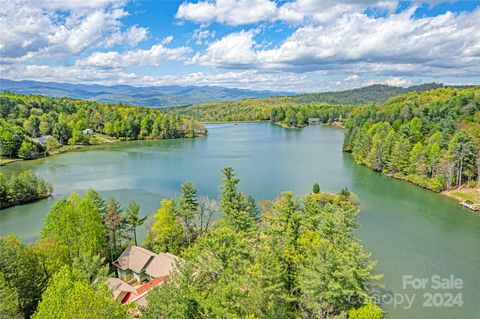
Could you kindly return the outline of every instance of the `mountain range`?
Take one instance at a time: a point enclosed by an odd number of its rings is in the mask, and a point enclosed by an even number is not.
[[[28,81],[15,81],[4,79],[0,79],[0,91],[9,91],[21,94],[27,94],[44,95],[54,97],[68,97],[108,103],[121,103],[141,106],[158,107],[163,107],[180,106],[201,103],[224,101],[231,101],[249,98],[259,98],[277,96],[293,95],[296,93],[286,92],[262,91],[241,89],[220,87],[216,86],[181,86],[177,85],[165,86],[160,86],[138,87],[127,85],[117,85],[109,86],[93,84],[94,85],[50,82]]]

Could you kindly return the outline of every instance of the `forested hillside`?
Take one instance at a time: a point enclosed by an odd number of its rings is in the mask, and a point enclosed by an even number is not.
[[[420,92],[444,86],[442,84],[430,83],[406,88],[383,85],[376,84],[362,88],[336,92],[310,93],[294,96],[274,97],[254,99],[247,99],[229,102],[221,102],[198,104],[185,107],[177,107],[165,109],[172,114],[180,114],[192,116],[198,120],[207,121],[243,121],[274,120],[271,116],[272,109],[277,108],[289,108],[293,106],[303,106],[307,104],[311,107],[318,109],[327,104],[332,105],[355,105],[385,102],[388,98],[408,92],[416,91]]]
[[[8,158],[17,158],[30,159],[45,155],[66,145],[76,145],[99,144],[110,141],[110,138],[127,140],[187,137],[194,137],[197,130],[202,130],[202,125],[184,117],[164,114],[156,109],[102,103],[66,98],[55,98],[40,96],[28,96],[5,92],[0,94],[0,156]]]
[[[385,102],[388,98],[409,92],[415,91],[420,92],[438,88],[443,86],[442,84],[434,83],[428,83],[426,84],[418,85],[405,88],[380,84],[376,84],[356,89],[334,92],[310,93],[299,95],[293,98],[296,102],[301,103],[322,102],[332,104],[345,104],[354,105],[370,103],[378,103]]]
[[[364,164],[371,168],[409,181],[435,191],[454,188],[466,184],[476,185],[476,181],[480,176],[480,87],[463,89],[444,88],[420,93],[414,92],[393,98],[383,105],[372,105],[355,108],[346,122],[346,135],[344,143],[344,150],[352,153],[357,163]]]

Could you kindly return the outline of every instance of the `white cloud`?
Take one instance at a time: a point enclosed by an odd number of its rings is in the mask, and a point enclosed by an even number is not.
[[[91,48],[108,47],[117,44],[125,43],[135,45],[147,37],[147,28],[133,26],[123,32],[121,20],[129,14],[123,9],[125,3],[121,1],[37,1],[10,1],[2,2],[2,10],[0,14],[0,29],[3,30],[0,39],[0,50],[1,62],[10,63],[30,60],[36,58],[74,55],[78,55]]]
[[[194,2],[185,2],[179,6],[176,16],[176,18],[204,24],[214,22],[235,26],[256,23],[263,21],[282,21],[294,25],[305,23],[327,24],[331,23],[346,13],[362,13],[367,9],[380,14],[388,13],[392,13],[398,8],[399,0],[296,0],[286,1],[264,0],[201,0]],[[413,0],[409,2],[413,4],[420,3],[427,3],[434,5],[446,0]]]
[[[64,82],[90,84],[94,83],[108,85],[125,84],[139,86],[178,85],[214,85],[226,87],[258,90],[289,91],[311,91],[318,87],[319,84],[309,79],[307,75],[290,73],[264,73],[254,70],[250,70],[238,72],[216,72],[212,73],[202,72],[195,72],[183,75],[173,74],[158,76],[147,75],[141,76],[132,72],[128,72],[123,69],[114,69],[110,68],[106,69],[93,67],[32,65],[18,65],[12,66],[0,65],[0,71],[4,77],[13,80],[30,80]]]
[[[356,74],[352,74],[354,75],[349,76],[344,79],[344,81],[354,81],[358,79],[360,77]]]
[[[257,56],[253,49],[255,43],[253,37],[255,32],[251,31],[242,31],[240,32],[232,33],[211,44],[205,51],[203,54],[198,54],[191,59],[189,63],[206,65],[220,67],[233,67],[242,68],[242,66],[249,66],[255,64],[257,60]]]
[[[203,23],[215,21],[231,25],[237,25],[254,23],[260,21],[269,19],[275,15],[277,10],[276,4],[272,1],[268,0],[218,0],[214,2],[204,1],[200,1],[196,3],[190,3],[186,2],[180,5],[177,12],[176,17],[182,19],[193,21],[199,23]]]
[[[173,48],[168,48],[164,46],[173,40],[173,36],[169,36],[160,43],[153,45],[149,50],[140,49],[128,51],[122,53],[114,51],[104,52],[95,52],[86,58],[77,60],[74,66],[81,67],[112,68],[126,68],[135,65],[144,65],[157,66],[166,60],[184,60],[187,53],[190,52],[190,48],[184,46]]]
[[[330,25],[308,25],[300,27],[279,46],[271,49],[257,49],[253,31],[244,31],[232,33],[213,43],[201,54],[197,54],[190,62],[210,66],[228,68],[251,68],[303,72],[309,72],[315,70],[327,70],[362,67],[369,70],[396,71],[420,72],[424,69],[455,73],[469,73],[480,68],[480,8],[472,12],[455,15],[449,12],[435,17],[413,18],[414,8],[401,13],[389,15],[383,18],[373,18],[361,13],[345,14]]]
[[[368,7],[380,10],[391,12],[398,6],[398,0],[297,0],[280,4],[272,0],[222,0],[208,1],[204,0],[193,3],[191,2],[184,2],[178,9],[176,16],[177,18],[191,21],[198,23],[204,23],[217,22],[230,25],[241,25],[255,23],[262,21],[275,21],[279,20],[292,24],[299,24],[307,20],[321,23],[330,22],[341,15],[346,12],[356,12],[360,13]]]
[[[197,45],[209,44],[211,39],[214,39],[216,35],[216,31],[200,28],[197,29],[196,28],[192,34],[191,38],[195,43]]]
[[[410,81],[406,79],[404,79],[400,77],[393,77],[384,81],[385,84],[392,86],[406,86],[410,84]]]

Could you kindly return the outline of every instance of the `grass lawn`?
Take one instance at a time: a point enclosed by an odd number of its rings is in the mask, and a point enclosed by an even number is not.
[[[477,187],[473,188],[465,188],[444,192],[445,195],[449,196],[458,200],[459,201],[467,201],[472,203],[476,205],[480,205],[480,187]]]

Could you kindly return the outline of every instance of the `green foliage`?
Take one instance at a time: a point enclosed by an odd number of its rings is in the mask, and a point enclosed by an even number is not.
[[[349,319],[381,319],[382,317],[382,310],[376,305],[372,303],[368,303],[364,305],[357,309],[351,309],[348,313]]]
[[[475,115],[480,113],[480,87],[472,87],[460,89],[445,88],[419,93],[415,92],[394,97],[383,105],[373,105],[354,108],[346,123],[346,135],[343,149],[352,153],[356,162],[367,166],[375,170],[384,172],[398,178],[407,180],[426,188],[439,192],[478,179],[479,164],[475,162],[480,149],[480,118]]]
[[[18,298],[19,311],[27,318],[34,312],[39,301],[47,279],[40,266],[39,258],[30,248],[26,246],[14,235],[10,235],[6,237],[0,237],[0,271],[3,275],[4,283],[10,291],[15,292]],[[15,298],[11,297],[14,299],[9,301],[10,310],[12,310],[12,302],[15,303]],[[0,298],[1,303],[3,298]]]
[[[39,305],[37,310],[32,317],[34,319],[51,319],[49,318],[68,319],[72,318],[85,319],[121,319],[129,317],[125,309],[113,299],[111,293],[104,286],[96,287],[91,286],[89,282],[82,278],[78,278],[72,270],[66,265],[53,277],[49,285],[42,296],[42,300]]]
[[[61,249],[66,251],[67,257],[67,263],[71,265],[75,257],[79,257],[83,253],[98,254],[103,251],[105,244],[105,229],[102,222],[99,210],[94,202],[91,201],[88,196],[81,197],[77,194],[73,193],[67,198],[56,202],[45,218],[45,223],[41,232],[41,238],[45,239],[48,238],[55,240]]]
[[[318,183],[314,183],[313,188],[313,193],[314,193],[318,194],[320,191],[320,187]]]
[[[186,182],[181,185],[181,196],[177,198],[178,206],[175,212],[176,218],[180,220],[183,227],[183,231],[185,235],[185,244],[188,246],[194,241],[197,234],[197,231],[195,223],[195,219],[199,208],[199,204],[196,186],[191,182]]]
[[[161,201],[161,207],[154,216],[154,223],[145,241],[145,246],[155,252],[170,252],[174,254],[179,254],[183,247],[184,230],[181,224],[175,217],[175,204],[174,200],[169,200],[165,199]]]
[[[331,194],[327,199],[324,193],[312,193],[301,201],[290,192],[284,193],[275,202],[267,202],[262,205],[262,218],[253,218],[246,208],[252,202],[236,189],[239,181],[231,168],[224,168],[222,192],[220,201],[224,214],[209,230],[201,234],[191,246],[183,251],[183,259],[177,266],[175,273],[165,282],[147,295],[149,305],[143,315],[145,319],[163,318],[305,318],[335,316],[363,305],[359,300],[369,300],[368,292],[381,277],[373,274],[374,263],[351,232],[356,226],[357,206],[350,201],[352,193]],[[162,201],[163,216],[167,216],[170,224],[174,222],[175,206],[172,200]]]
[[[0,96],[0,153],[1,157],[30,159],[46,155],[46,151],[58,148],[57,142],[61,145],[74,144],[97,144],[96,134],[91,135],[82,131],[88,128],[95,132],[124,140],[193,137],[199,132],[205,131],[203,125],[185,117],[165,114],[156,109],[110,104],[65,98],[53,98],[42,96],[13,94],[9,92],[2,92]],[[42,136],[46,137],[52,135],[56,142],[43,145],[35,143],[33,139]]]
[[[351,109],[350,105],[384,102],[390,97],[412,91],[423,91],[441,87],[441,84],[432,83],[408,88],[394,87],[383,85],[374,85],[363,88],[337,92],[310,93],[294,96],[290,96],[249,99],[227,102],[219,102],[196,104],[184,107],[165,108],[168,113],[186,115],[202,121],[248,121],[269,120],[293,126],[302,126],[308,117],[319,117],[322,123],[327,123],[334,120],[341,120],[347,117]],[[287,114],[288,109],[292,111]]]
[[[18,319],[22,318],[22,317],[19,311],[19,305],[18,294],[15,289],[11,288],[5,279],[4,275],[0,271],[0,318]]]
[[[26,203],[48,197],[52,191],[52,186],[44,181],[41,177],[29,170],[17,174],[13,174],[8,179],[4,174],[0,173],[0,209]]]
[[[139,212],[140,208],[138,204],[134,201],[131,201],[125,211],[126,213],[125,220],[124,220],[127,226],[128,230],[133,232],[133,236],[135,244],[136,246],[137,244],[137,238],[136,231],[137,227],[138,227],[144,224],[144,223],[147,218],[147,215],[142,218],[139,217]]]
[[[107,200],[105,211],[103,218],[103,224],[105,227],[108,237],[108,249],[111,262],[120,254],[121,246],[120,242],[121,238],[121,234],[119,232],[124,222],[124,216],[122,215],[122,211],[121,206],[117,199],[112,197]]]
[[[227,167],[222,169],[223,179],[223,183],[221,190],[220,204],[225,216],[225,222],[232,226],[236,229],[240,231],[248,230],[254,226],[257,213],[255,203],[247,199],[244,194],[238,191],[238,184],[240,180],[234,176],[236,176],[232,167]]]

